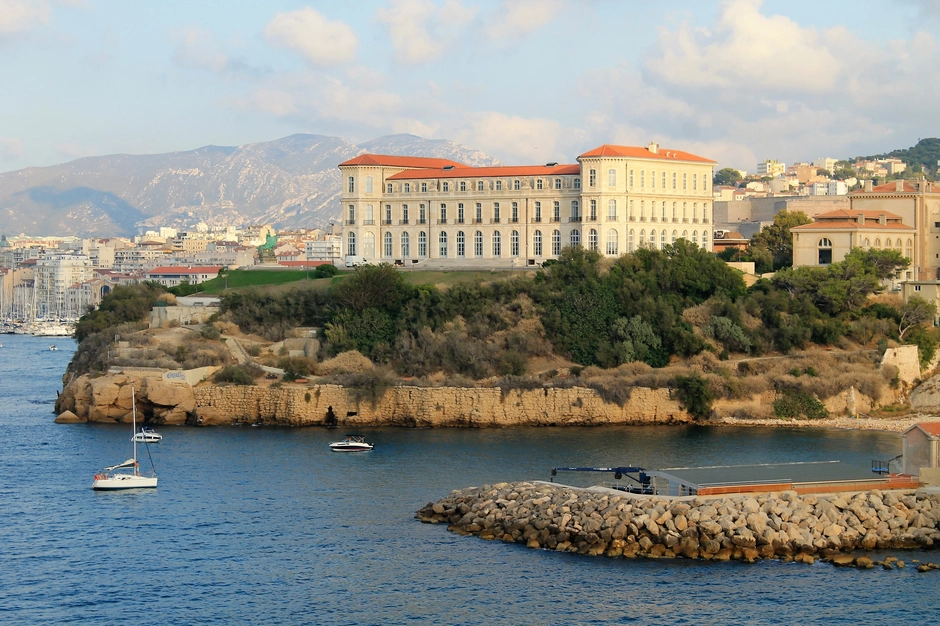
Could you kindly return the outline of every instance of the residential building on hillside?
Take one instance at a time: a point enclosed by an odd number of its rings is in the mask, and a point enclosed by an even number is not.
[[[652,143],[645,147],[604,145],[580,155],[576,164],[496,167],[473,167],[443,159],[364,154],[338,165],[343,177],[343,253],[369,261],[412,265],[420,263],[449,267],[503,267],[532,266],[557,257],[564,246],[581,245],[613,258],[642,246],[660,248],[681,238],[711,250],[712,208],[711,179],[715,161]]]
[[[84,312],[81,307],[70,308],[70,302],[67,296],[69,288],[93,278],[94,266],[86,254],[51,254],[42,256],[36,260],[35,275],[34,314],[39,317],[54,318],[73,317],[76,312],[80,314]]]
[[[218,266],[189,267],[175,266],[166,266],[152,269],[144,273],[143,280],[155,281],[168,287],[173,287],[184,283],[188,283],[194,285],[216,278],[223,268]]]
[[[762,177],[767,176],[774,178],[786,174],[786,167],[785,163],[770,159],[769,159],[757,164],[757,175]]]
[[[813,161],[813,166],[817,168],[821,168],[827,170],[831,173],[835,171],[836,163],[838,162],[837,159],[831,158],[818,158]]]

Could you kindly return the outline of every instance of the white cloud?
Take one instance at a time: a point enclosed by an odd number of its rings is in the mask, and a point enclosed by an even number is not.
[[[351,27],[342,21],[330,20],[314,9],[307,7],[293,12],[276,14],[264,29],[264,36],[274,45],[287,48],[299,53],[313,66],[324,67],[334,64],[350,62],[355,58],[358,40]]]
[[[458,34],[473,20],[477,9],[465,7],[457,0],[448,0],[442,5],[438,5],[428,0],[392,0],[389,6],[376,11],[376,20],[387,27],[396,58],[399,62],[413,64],[423,63],[437,59],[458,39]]]
[[[517,40],[539,29],[552,21],[565,4],[564,0],[502,0],[498,8],[485,17],[483,33],[488,39],[501,41],[506,40]]]
[[[27,32],[33,28],[48,21],[50,14],[49,4],[43,0],[0,0],[0,39]]]
[[[175,34],[176,45],[173,55],[173,61],[179,65],[206,70],[217,73],[223,72],[229,64],[229,58],[216,47],[212,33],[196,27],[189,27]]]
[[[23,155],[23,145],[22,140],[15,138],[6,138],[0,137],[0,161],[13,160]]]
[[[498,156],[505,161],[520,163],[539,163],[553,161],[559,162],[565,160],[566,151],[562,148],[563,139],[570,140],[573,136],[570,130],[566,130],[558,121],[545,118],[527,118],[495,112],[465,113],[463,127],[453,130],[455,140]]]

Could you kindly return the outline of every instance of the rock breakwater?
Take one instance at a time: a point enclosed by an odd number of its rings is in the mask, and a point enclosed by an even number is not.
[[[507,542],[524,543],[529,547],[612,557],[680,557],[720,561],[737,560],[750,562],[773,558],[811,562],[822,557],[838,565],[870,566],[873,562],[867,557],[855,558],[846,553],[856,550],[931,548],[940,544],[940,494],[876,491],[828,496],[801,496],[794,492],[739,496],[676,498],[628,494],[601,488],[584,489],[539,482],[514,482],[457,490],[446,497],[421,509],[415,517],[425,523],[445,523],[454,533]]]

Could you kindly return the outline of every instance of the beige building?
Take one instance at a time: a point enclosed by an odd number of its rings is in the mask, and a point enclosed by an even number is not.
[[[504,267],[533,266],[558,256],[564,246],[581,245],[613,258],[642,246],[658,248],[682,238],[711,250],[712,206],[711,176],[715,161],[653,144],[643,147],[604,145],[579,156],[576,164],[476,168],[442,159],[363,154],[339,165],[343,178],[343,253],[362,261],[461,267]]]
[[[774,178],[785,174],[787,169],[785,163],[770,159],[769,159],[757,164],[757,175],[762,177],[767,176]]]
[[[916,296],[936,305],[938,313],[934,320],[934,326],[940,326],[940,281],[936,280],[919,281],[912,280],[901,283],[901,295],[906,303],[911,297]]]

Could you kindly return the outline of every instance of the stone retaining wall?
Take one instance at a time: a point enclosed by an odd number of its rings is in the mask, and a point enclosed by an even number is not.
[[[678,557],[722,561],[779,558],[811,562],[822,556],[838,564],[852,564],[854,557],[839,553],[853,550],[931,548],[940,540],[940,494],[876,491],[830,496],[798,496],[795,492],[742,496],[674,498],[628,494],[602,488],[582,489],[541,482],[514,482],[458,490],[418,511],[416,518],[427,523],[446,523],[452,532],[508,542],[524,543],[529,547],[613,557]]]

